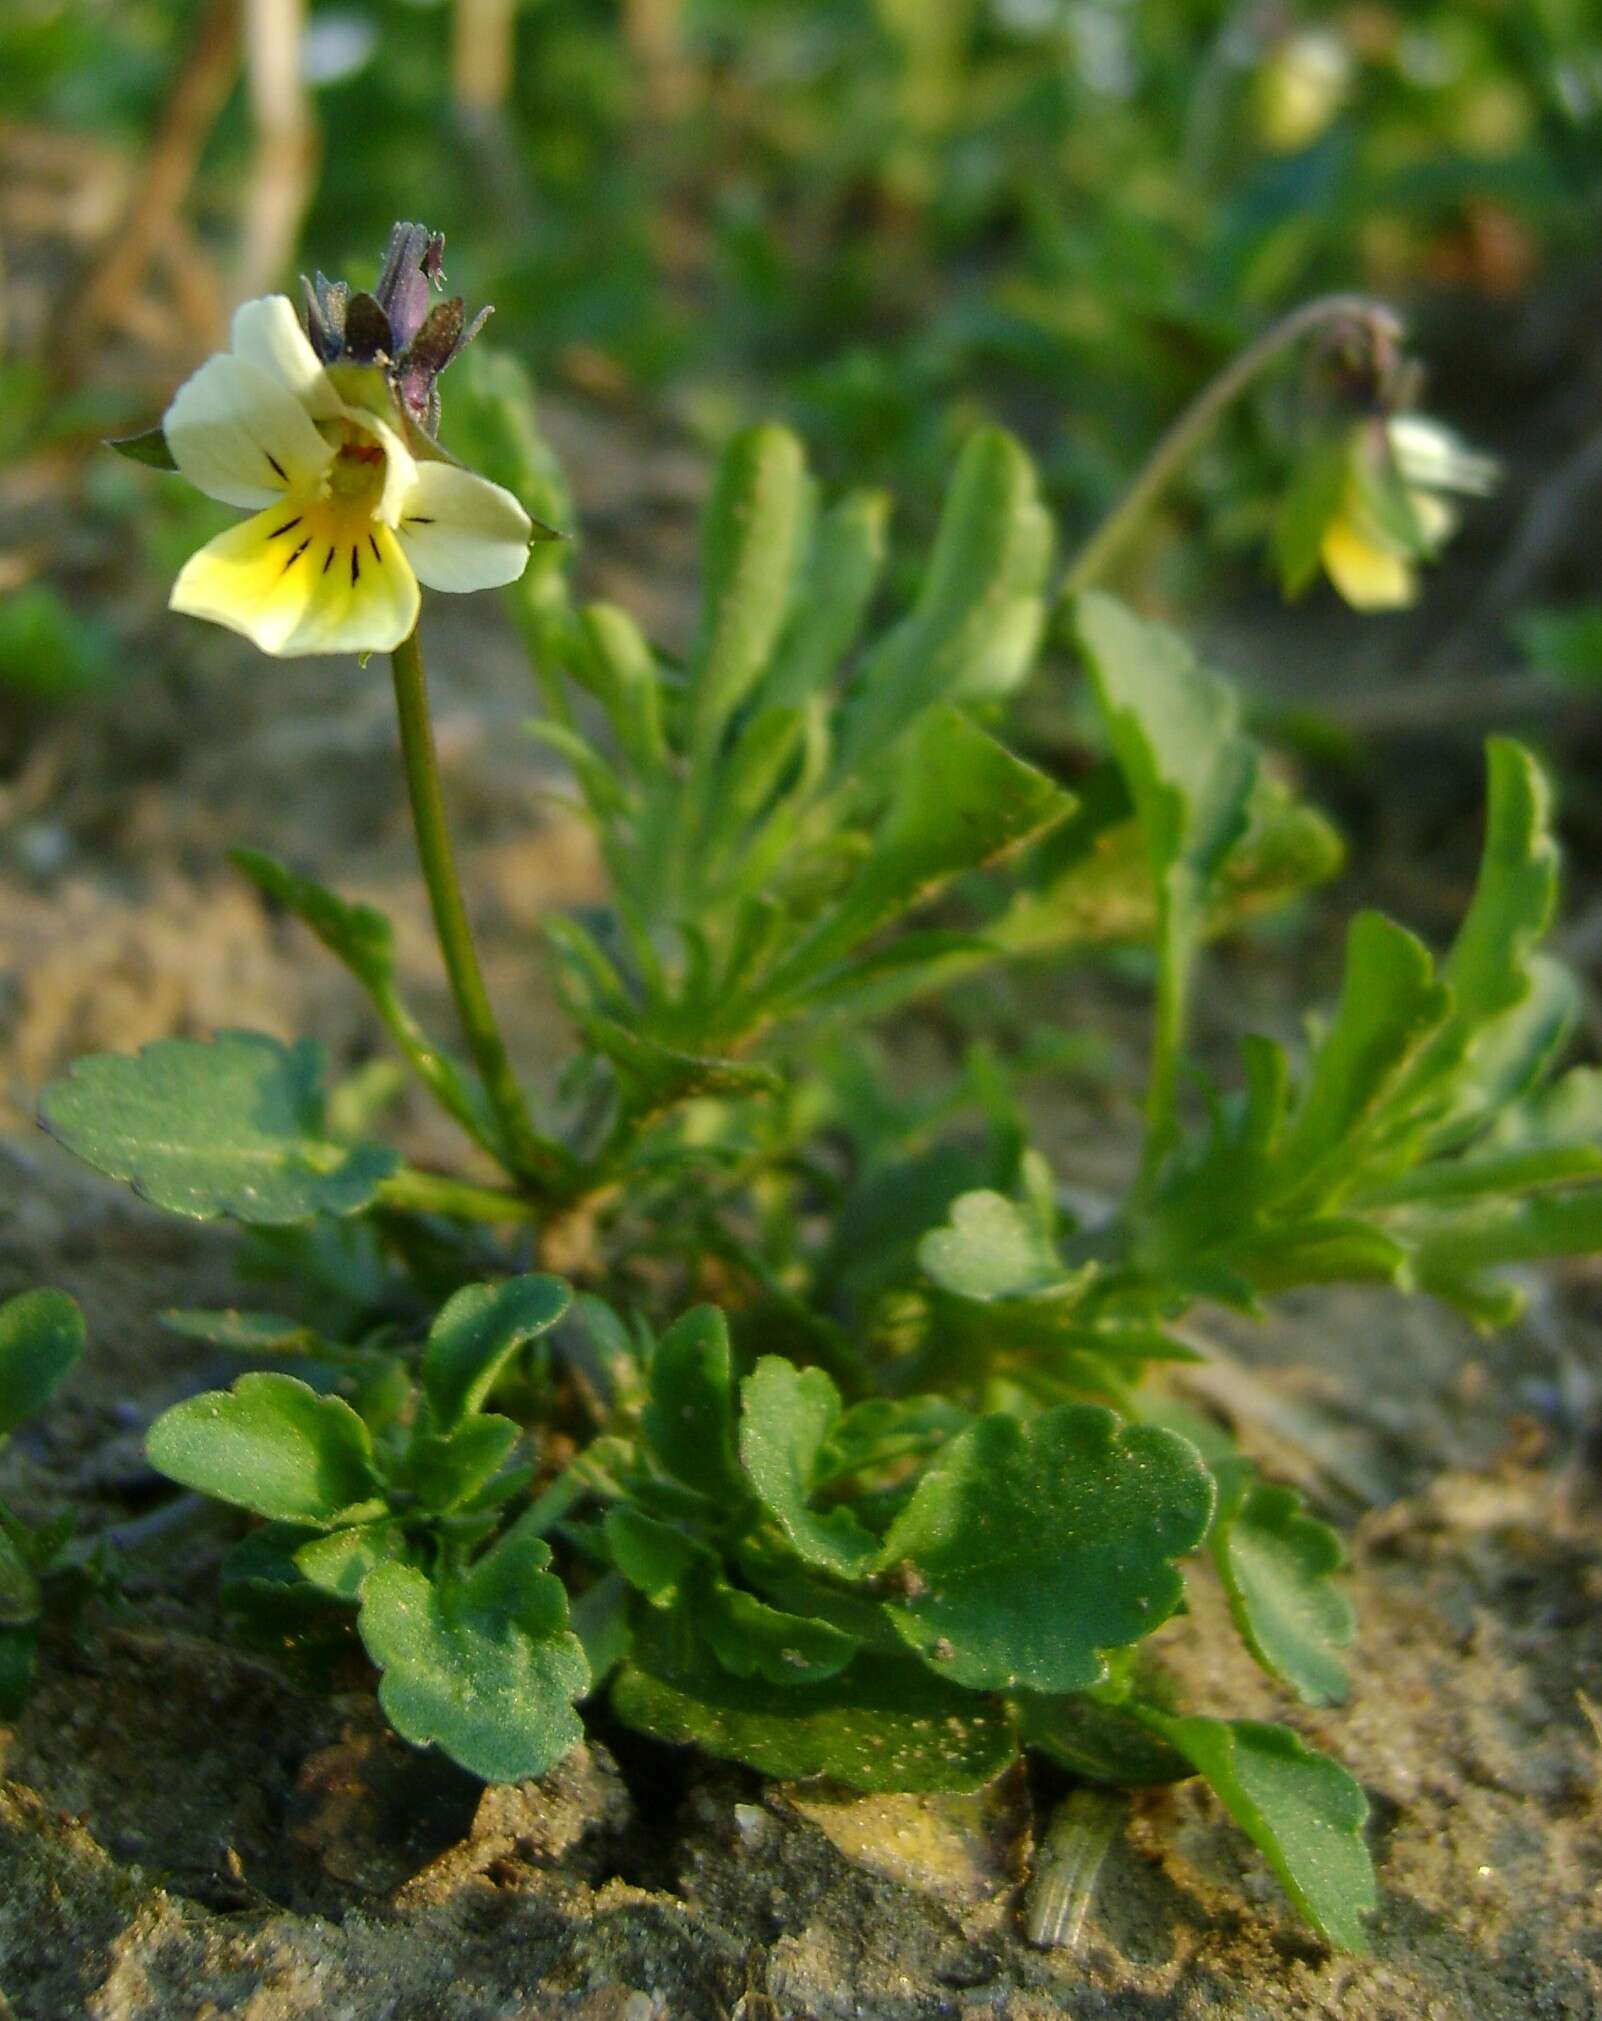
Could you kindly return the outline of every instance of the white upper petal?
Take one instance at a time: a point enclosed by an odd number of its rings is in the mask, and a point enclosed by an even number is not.
[[[375,515],[387,525],[398,526],[417,484],[419,466],[399,434],[375,415],[362,410],[346,409],[347,413],[361,428],[370,433],[384,450],[386,459],[384,488]]]
[[[464,592],[505,585],[518,579],[526,566],[532,529],[528,514],[509,491],[475,474],[446,463],[431,461],[416,465],[415,480],[398,525],[399,536],[419,578],[428,588]]]
[[[331,419],[344,412],[344,405],[316,355],[289,299],[280,294],[245,302],[236,310],[231,327],[232,355],[274,376],[316,419]]]
[[[228,504],[258,508],[272,503],[286,491],[313,486],[334,455],[303,405],[275,376],[241,358],[221,354],[209,360],[178,391],[161,425],[178,470],[201,491]]]

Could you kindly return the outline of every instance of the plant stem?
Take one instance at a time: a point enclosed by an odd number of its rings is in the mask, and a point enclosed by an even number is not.
[[[564,1149],[535,1131],[486,990],[454,862],[444,808],[423,663],[415,630],[392,654],[393,679],[406,777],[419,859],[428,891],[437,935],[463,1034],[475,1063],[500,1134],[499,1154],[508,1170],[546,1194],[560,1191],[570,1164]]]
[[[408,1212],[433,1213],[457,1219],[489,1223],[525,1221],[537,1218],[538,1210],[524,1194],[474,1184],[405,1167],[380,1184],[378,1199],[384,1206]]]
[[[1068,569],[1059,593],[1065,599],[1092,585],[1105,574],[1110,562],[1231,405],[1272,364],[1311,333],[1342,320],[1356,322],[1380,341],[1394,341],[1402,334],[1399,320],[1385,304],[1360,295],[1341,294],[1317,298],[1286,316],[1244,349],[1204,388],[1170,427],[1126,491],[1078,552]]]
[[[1190,976],[1195,952],[1193,943],[1176,944],[1174,935],[1159,928],[1159,953],[1151,1062],[1145,1116],[1145,1141],[1138,1185],[1149,1185],[1155,1180],[1176,1135],[1178,1079],[1185,1028]]]

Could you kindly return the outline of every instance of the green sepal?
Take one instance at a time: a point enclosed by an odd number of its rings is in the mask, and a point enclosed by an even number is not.
[[[132,436],[107,439],[105,446],[129,460],[166,472],[176,472],[178,467],[161,426],[157,425]]]

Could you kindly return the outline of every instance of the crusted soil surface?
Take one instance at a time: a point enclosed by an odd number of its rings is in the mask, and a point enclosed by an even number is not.
[[[307,1696],[225,1641],[211,1599],[216,1561],[237,1530],[220,1511],[129,1552],[122,1604],[47,1648],[34,1702],[0,1737],[0,2016],[18,2021],[824,2021],[1202,2020],[1525,2021],[1602,2015],[1602,1273],[1581,1265],[1540,1286],[1519,1329],[1485,1342],[1448,1314],[1364,1292],[1309,1296],[1267,1328],[1215,1328],[1219,1358],[1192,1379],[1191,1396],[1233,1421],[1270,1470],[1303,1486],[1349,1536],[1362,1628],[1350,1705],[1291,1720],[1348,1764],[1370,1794],[1383,1900],[1366,1957],[1331,1957],[1297,1925],[1262,1863],[1197,1784],[1140,1796],[1108,1860],[1078,1948],[1045,1953],[1022,1939],[1018,1906],[1057,1785],[1018,1777],[972,1801],[859,1800],[695,1765],[607,1728],[542,1784],[491,1791],[387,1735],[361,1674],[334,1696]],[[69,1163],[31,1127],[36,1088],[78,1052],[236,1024],[319,1036],[342,1065],[376,1049],[356,991],[293,925],[269,917],[222,861],[232,843],[265,846],[396,915],[404,969],[423,1008],[442,1009],[400,802],[383,663],[267,663],[239,643],[149,615],[144,670],[117,699],[19,740],[5,787],[0,858],[0,1293],[54,1282],[84,1303],[94,1348],[61,1403],[0,1459],[0,1489],[30,1514],[78,1500],[89,1526],[135,1521],[163,1499],[140,1448],[149,1419],[175,1397],[233,1373],[159,1327],[162,1308],[237,1300],[229,1233],[167,1220]],[[447,776],[496,991],[520,1058],[548,1074],[563,1042],[536,950],[539,912],[595,890],[593,856],[535,750],[510,733],[532,703],[518,651],[485,608],[441,615],[431,637]],[[676,452],[603,440],[572,460],[592,473],[590,589],[625,597],[672,637],[686,619],[670,570],[690,555],[689,478]],[[1284,1717],[1286,1708],[1222,1632],[1205,1589],[1193,1616],[1163,1630],[1165,1653],[1197,1708]],[[1132,1141],[1133,1117],[1093,1088],[1066,1093],[1042,1126],[1060,1171],[1093,1189],[1110,1180]],[[1319,957],[1314,922],[1294,955],[1227,952],[1235,1016],[1282,1023]],[[1114,1019],[1118,1049],[1138,1060],[1137,998],[1090,974],[1040,992],[1038,1014]],[[659,573],[641,583],[607,527],[606,483],[644,500]],[[400,1116],[413,1155],[462,1168],[449,1129],[418,1108]],[[933,1020],[908,1032],[933,1057],[948,1040]]]

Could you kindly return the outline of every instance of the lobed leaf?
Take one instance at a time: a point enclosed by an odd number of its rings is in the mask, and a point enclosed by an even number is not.
[[[1369,1806],[1358,1784],[1335,1762],[1311,1749],[1287,1729],[1257,1722],[1173,1716],[1142,1705],[1137,1713],[1148,1726],[1186,1758],[1211,1785],[1227,1811],[1263,1853],[1293,1903],[1327,1942],[1348,1951],[1366,1948],[1362,1921],[1377,1905],[1375,1877],[1363,1834]]]
[[[1021,681],[1037,652],[1044,627],[1043,592],[1053,549],[1052,520],[1040,501],[1033,465],[1014,437],[996,429],[981,429],[962,451],[942,512],[933,552],[913,609],[865,659],[845,712],[837,769],[842,778],[877,760],[925,711],[937,704],[1008,693]]]
[[[1258,1481],[1245,1463],[1235,1463],[1221,1480],[1221,1508],[1209,1541],[1237,1628],[1258,1663],[1312,1705],[1343,1703],[1350,1687],[1340,1652],[1353,1640],[1357,1623],[1352,1603],[1334,1578],[1345,1566],[1345,1553],[1336,1531],[1305,1513],[1292,1490]]]
[[[231,1391],[202,1394],[171,1407],[150,1429],[146,1451],[152,1465],[178,1483],[270,1519],[323,1528],[340,1526],[381,1508],[370,1433],[364,1421],[340,1397],[320,1395],[298,1379],[277,1372],[242,1375]]]
[[[927,1275],[942,1289],[955,1296],[984,1303],[1031,1297],[1062,1285],[1067,1275],[1051,1241],[1021,1207],[996,1191],[980,1190],[962,1195],[952,1203],[948,1224],[927,1234],[919,1245],[919,1261]]]
[[[130,1184],[140,1196],[171,1212],[203,1220],[228,1215],[252,1225],[277,1226],[324,1214],[349,1215],[370,1204],[401,1161],[394,1150],[374,1143],[348,1147],[329,1140],[322,1125],[321,1048],[306,1040],[290,1048],[263,1034],[233,1029],[206,1043],[168,1038],[133,1055],[101,1054],[80,1060],[41,1097],[41,1117],[47,1131],[94,1168]]]
[[[850,1578],[865,1573],[877,1549],[877,1541],[848,1509],[840,1506],[823,1514],[809,1505],[824,1450],[835,1434],[841,1418],[840,1393],[822,1368],[797,1369],[785,1359],[765,1356],[743,1384],[739,1447],[746,1475],[763,1505],[804,1561]]]
[[[612,1685],[611,1706],[625,1724],[669,1743],[692,1743],[717,1758],[737,1760],[772,1778],[803,1779],[826,1776],[860,1791],[962,1792],[984,1786],[1010,1764],[1018,1751],[1011,1715],[1003,1705],[945,1685],[913,1661],[862,1654],[835,1677],[807,1685],[775,1684],[760,1676],[738,1678],[699,1655],[695,1624],[672,1619],[650,1621]]]
[[[495,1283],[470,1284],[452,1296],[434,1320],[421,1360],[420,1377],[440,1431],[453,1431],[482,1406],[511,1357],[524,1345],[548,1331],[567,1311],[572,1299],[571,1288],[557,1277],[533,1273]]]
[[[974,1689],[1025,1689],[1049,1695],[1086,1689],[1104,1676],[1102,1652],[1135,1642],[1151,1632],[1177,1608],[1184,1588],[1173,1561],[1202,1542],[1213,1512],[1214,1482],[1192,1446],[1171,1432],[1146,1425],[1123,1429],[1110,1410],[1066,1404],[1023,1424],[1005,1412],[987,1416],[950,1441],[933,1460],[885,1537],[877,1566],[895,1574],[908,1597],[887,1609],[906,1642],[945,1677]]]
[[[364,1646],[382,1672],[379,1699],[396,1732],[418,1745],[436,1744],[462,1767],[490,1782],[517,1781],[546,1774],[583,1736],[573,1702],[589,1689],[589,1670],[581,1645],[569,1629],[565,1590],[549,1572],[550,1552],[542,1540],[509,1534],[461,1579],[435,1584],[416,1568],[398,1563],[381,1564],[365,1578],[358,1627]]]

